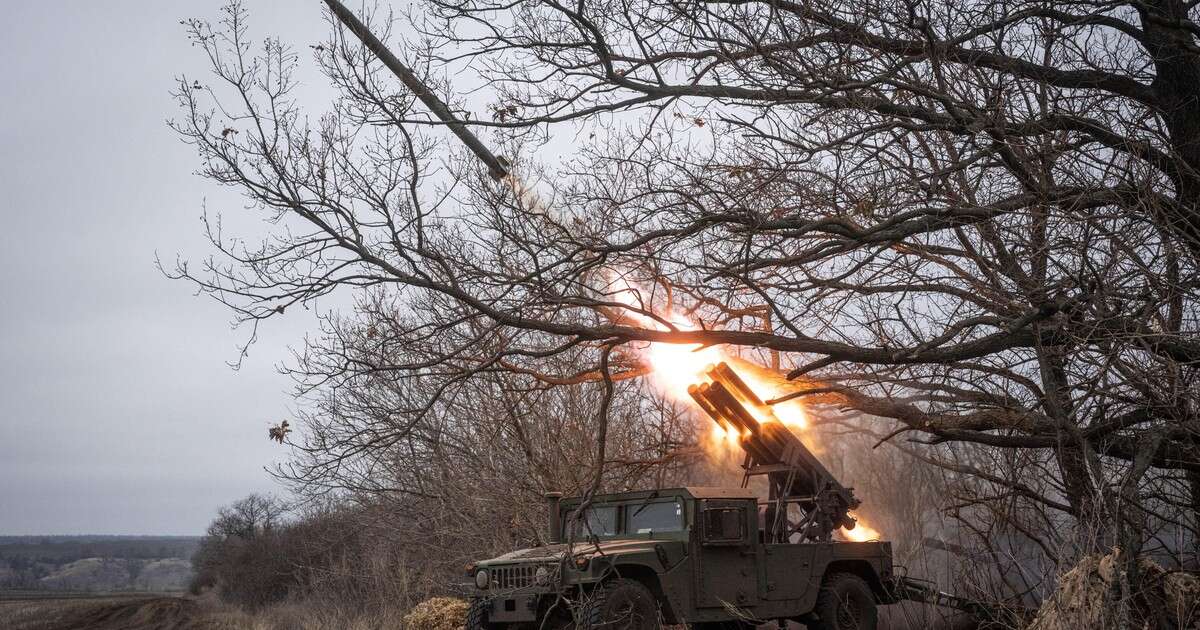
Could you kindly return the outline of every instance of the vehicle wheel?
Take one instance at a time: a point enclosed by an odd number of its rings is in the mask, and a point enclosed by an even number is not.
[[[814,612],[817,617],[815,622],[807,626],[811,630],[877,630],[877,612],[875,598],[868,584],[860,577],[851,573],[834,573],[826,577],[818,595]]]
[[[641,583],[633,579],[617,578],[604,583],[592,591],[586,602],[581,606],[578,616],[580,630],[659,630],[660,626],[658,606],[653,594]]]
[[[575,626],[574,621],[565,602],[557,605],[552,604],[549,608],[543,607],[544,608],[539,614],[538,621],[531,625],[532,630],[574,630]]]
[[[470,603],[466,620],[466,630],[496,630],[499,626],[489,623],[487,619],[489,606],[487,600],[480,598],[473,598]]]

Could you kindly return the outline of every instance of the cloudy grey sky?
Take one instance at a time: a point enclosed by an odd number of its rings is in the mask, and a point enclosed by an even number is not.
[[[6,2],[0,26],[0,179],[2,183],[0,249],[0,535],[30,533],[196,534],[202,532],[216,508],[249,492],[278,489],[262,469],[286,454],[265,438],[268,424],[288,415],[290,382],[275,369],[312,323],[295,317],[272,324],[238,373],[227,367],[246,332],[230,330],[228,312],[182,283],[165,279],[153,266],[156,252],[169,262],[177,254],[197,260],[207,252],[200,231],[200,206],[237,212],[241,202],[194,176],[195,156],[171,134],[164,121],[175,113],[169,93],[176,75],[197,75],[206,68],[198,50],[188,44],[179,20],[195,16],[215,18],[222,0],[49,0],[40,2]],[[302,49],[326,36],[326,27],[318,0],[247,0],[253,34],[274,34]]]

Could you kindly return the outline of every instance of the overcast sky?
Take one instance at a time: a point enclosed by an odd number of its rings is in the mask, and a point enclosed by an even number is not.
[[[0,250],[0,535],[38,533],[201,534],[217,507],[253,491],[279,490],[262,469],[287,453],[266,439],[267,427],[290,413],[290,382],[275,369],[313,323],[298,316],[271,324],[239,372],[227,367],[246,332],[230,330],[230,313],[181,282],[165,279],[154,267],[155,256],[198,259],[207,253],[198,222],[202,203],[236,213],[241,202],[193,175],[197,159],[165,126],[175,109],[169,94],[176,76],[201,74],[206,62],[186,40],[180,19],[197,16],[216,19],[222,0],[6,2],[0,28],[3,97],[0,101],[0,174],[2,180]],[[307,46],[324,38],[326,27],[318,0],[247,0],[253,34],[274,34],[295,45],[309,69]],[[308,69],[301,79],[318,83]]]

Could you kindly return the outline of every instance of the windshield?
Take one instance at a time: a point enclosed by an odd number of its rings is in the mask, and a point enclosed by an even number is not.
[[[626,532],[642,534],[653,532],[666,532],[681,531],[683,527],[683,505],[677,501],[670,502],[649,503],[639,507],[629,506]]]
[[[580,541],[592,537],[610,537],[687,531],[684,502],[677,498],[656,500],[652,494],[650,499],[625,502],[618,504],[593,505],[585,510],[578,521],[572,524],[567,523],[574,511],[574,507],[566,506],[562,514],[564,535]]]
[[[588,508],[581,519],[575,523],[574,532],[574,537],[589,536],[611,536],[617,534],[617,506],[599,506]]]

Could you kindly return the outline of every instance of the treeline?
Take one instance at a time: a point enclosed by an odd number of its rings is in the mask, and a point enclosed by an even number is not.
[[[189,589],[194,595],[212,591],[224,602],[254,611],[287,601],[318,605],[327,608],[403,611],[432,594],[445,592],[446,585],[461,574],[459,562],[442,562],[422,544],[424,527],[382,505],[325,505],[318,508],[291,508],[274,497],[251,495],[221,510],[192,558],[193,576]],[[471,541],[463,541],[467,549],[472,548]]]
[[[316,537],[323,521],[331,523],[336,518],[332,512],[327,518],[312,516],[291,520],[286,519],[287,506],[274,497],[253,494],[219,511],[192,559],[194,573],[189,589],[195,595],[214,588],[225,601],[250,608],[258,608],[281,600],[302,588],[308,582],[304,575],[312,562],[302,550],[310,548],[310,539]],[[336,544],[326,548],[330,556],[339,554]]]
[[[0,536],[0,560],[11,563],[30,562],[53,564],[63,564],[86,558],[98,557],[105,558],[135,558],[139,559],[188,558],[196,551],[200,538],[193,536],[117,536],[83,535],[79,536]]]

